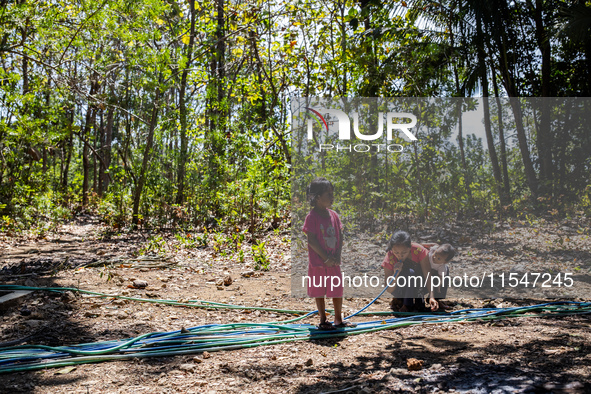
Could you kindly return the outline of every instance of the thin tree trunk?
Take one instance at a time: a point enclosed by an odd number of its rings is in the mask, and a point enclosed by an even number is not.
[[[95,193],[98,189],[99,171],[97,167],[97,152],[100,156],[103,153],[99,150],[97,150],[99,145],[102,146],[103,122],[103,116],[101,112],[99,127],[97,127],[96,122],[94,126],[95,133],[95,137],[93,143],[94,144],[93,151],[96,154],[93,154],[93,187],[92,189]],[[99,160],[98,165],[100,167],[102,167]]]
[[[462,163],[462,169],[466,191],[468,198],[468,202],[470,210],[474,210],[474,206],[473,197],[471,191],[471,186],[472,180],[471,173],[468,169],[465,156],[465,150],[463,136],[462,104],[462,100],[458,100],[457,108],[458,114],[458,141],[460,152],[461,159]]]
[[[158,113],[160,105],[160,88],[157,86],[154,101],[145,148],[143,157],[141,170],[135,190],[133,199],[132,228],[136,229],[139,222],[139,207],[146,176],[152,148],[154,133],[158,117]],[[161,81],[161,74],[159,77],[159,84]]]
[[[111,158],[113,126],[113,118],[114,112],[112,108],[109,108],[107,112],[107,121],[104,136],[104,144],[102,148],[104,160],[105,165],[100,167],[105,169],[102,173],[101,180],[102,192],[104,193],[108,191],[110,177],[108,172],[110,167],[111,162]]]
[[[101,197],[103,196],[103,181],[105,173],[105,167],[102,163],[104,160],[104,153],[106,128],[104,124],[104,111],[101,111],[100,124],[99,133],[98,134],[99,138],[97,138],[99,142],[100,147],[98,150],[99,155],[103,156],[101,161],[99,163],[98,173],[97,192],[98,196]]]
[[[224,97],[225,62],[225,20],[224,9],[225,5],[224,0],[217,0],[217,22],[216,37],[217,41],[216,48],[217,65],[218,89],[218,104],[220,104]]]
[[[505,195],[502,187],[503,181],[496,151],[492,130],[490,118],[490,113],[489,98],[487,93],[483,98],[484,121],[487,144],[493,170],[493,174],[495,179],[497,193],[499,196],[501,205],[504,206],[509,204],[505,199]]]
[[[506,146],[504,131],[503,110],[500,98],[499,97],[498,85],[495,78],[493,76],[493,85],[496,99],[498,118],[499,133],[500,147],[500,158],[502,170],[503,178],[503,192],[508,203],[511,204],[512,203],[507,161]]]
[[[69,116],[69,127],[70,131],[69,134],[68,139],[64,147],[65,155],[65,162],[63,166],[61,184],[63,194],[67,194],[68,184],[68,176],[71,159],[73,148],[73,135],[74,109],[72,108],[67,111]]]
[[[224,151],[225,121],[224,117],[226,104],[224,99],[225,97],[224,87],[225,83],[225,31],[224,0],[217,0],[216,34],[215,35],[216,40],[215,51],[212,56],[211,69],[211,84],[209,88],[208,101],[208,108],[209,134],[207,137],[206,149],[208,149],[208,182],[211,189],[224,187],[221,166],[223,162]],[[212,212],[217,213],[219,205],[216,198],[212,198],[209,202]]]
[[[179,94],[179,99],[180,133],[181,146],[180,146],[178,171],[176,204],[183,204],[184,200],[184,195],[187,157],[188,144],[187,131],[187,111],[185,99],[188,73],[192,63],[195,28],[195,0],[189,0],[190,12],[190,37],[186,53],[187,63],[182,73]]]
[[[535,171],[530,157],[528,144],[522,116],[521,105],[519,98],[513,97],[509,99],[513,112],[514,117],[516,124],[516,128],[519,146],[524,166],[528,186],[534,199],[538,197],[538,183]]]
[[[550,112],[547,101],[543,97],[550,97],[551,67],[551,47],[547,29],[545,28],[543,18],[543,0],[535,0],[535,6],[533,10],[536,40],[542,57],[541,74],[541,94],[542,98],[539,105],[540,121],[536,141],[537,141],[540,182],[540,190],[541,194],[545,194],[550,191],[553,180],[553,168],[551,148],[553,144],[552,137],[550,130]],[[529,7],[534,7],[531,3]]]
[[[485,131],[488,149],[496,185],[497,193],[501,201],[501,205],[507,205],[506,201],[504,201],[504,194],[502,190],[502,177],[499,165],[491,126],[490,117],[489,94],[489,90],[487,70],[485,62],[485,57],[483,37],[480,20],[477,23],[478,47],[478,60],[481,73],[480,77],[482,85],[484,120]]]
[[[424,207],[425,201],[422,189],[422,183],[420,165],[420,161],[418,153],[418,146],[416,142],[411,143],[413,146],[414,156],[416,168],[416,178],[417,182],[416,182],[418,194],[419,194],[421,205],[423,205]]]
[[[29,85],[28,80],[29,82],[28,71],[28,59],[26,55],[23,55],[22,60],[22,89],[23,95],[27,94],[29,90]],[[21,28],[22,42],[24,44],[26,40],[27,36],[27,32],[28,18],[25,25],[25,26]]]
[[[274,83],[271,69],[268,74],[264,67],[266,63],[261,60],[257,46],[255,37],[251,34],[251,43],[255,58],[257,62],[256,64],[257,74],[259,79],[260,91],[262,99],[263,107],[261,111],[262,115],[266,120],[268,116],[268,111],[265,105],[267,96],[263,87],[264,83],[263,78],[263,73],[272,90],[270,108],[277,108],[278,102],[280,98]],[[285,136],[280,133],[274,125],[269,125],[278,142],[280,143],[286,162],[291,164],[291,156]]]
[[[342,84],[342,88],[341,97],[347,97],[347,58],[346,54],[347,46],[347,39],[345,19],[344,15],[345,7],[345,1],[343,1],[339,8],[340,8],[341,19],[340,23],[341,31],[342,59],[342,63],[341,63],[343,67],[342,74],[343,79]]]
[[[367,83],[362,88],[362,93],[364,97],[377,97],[381,81],[379,80],[376,59],[376,49],[374,46],[374,39],[369,35],[365,35],[363,39],[365,47],[365,54],[367,57]],[[364,21],[364,27],[366,32],[370,31],[371,27],[370,18],[371,10],[370,12],[371,2],[367,2],[362,8],[362,13],[364,7],[368,7],[368,13]]]
[[[455,81],[456,95],[463,98],[458,100],[457,106],[458,126],[458,142],[462,165],[462,173],[468,200],[469,210],[474,211],[474,203],[471,191],[472,178],[471,173],[468,169],[466,161],[463,134],[463,105],[465,94],[465,89],[460,86],[460,80],[456,62],[454,62],[453,67],[454,79]],[[450,40],[451,48],[455,48],[455,40],[454,29],[452,23],[452,19],[448,17],[448,25],[447,27],[450,32]],[[461,28],[463,32],[463,26]],[[460,35],[461,38],[464,35]]]
[[[512,70],[508,54],[509,40],[505,33],[495,42],[499,49],[498,54],[500,59],[499,63],[501,75],[506,92],[507,92],[515,121],[519,146],[529,189],[534,199],[538,197],[538,180],[531,159],[525,130],[522,117],[521,104],[518,98],[519,96],[515,83],[515,79],[512,75]]]
[[[89,152],[88,137],[94,124],[96,112],[96,107],[89,102],[86,113],[84,130],[82,131],[83,149],[83,179],[82,202],[82,206],[86,207],[88,203],[89,175],[89,170],[90,166],[89,159]],[[92,80],[89,95],[89,97],[93,97],[98,91],[100,85],[97,80],[99,76],[95,73]]]
[[[540,182],[540,194],[548,194],[552,188],[553,168],[551,147],[553,143],[551,140],[550,125],[550,109],[545,98],[532,100],[534,103],[533,110],[538,112],[539,116],[539,122],[536,122],[536,145],[538,153],[539,174]]]

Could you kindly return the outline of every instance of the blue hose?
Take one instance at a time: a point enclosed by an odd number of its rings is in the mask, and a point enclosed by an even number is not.
[[[387,284],[384,289],[380,292],[378,296],[376,297],[369,303],[364,307],[351,315],[348,316],[343,319],[345,320],[355,316],[364,311],[383,295],[385,291],[389,289],[392,284],[396,279],[398,275],[399,270],[396,270],[393,277],[391,277],[391,279]]]

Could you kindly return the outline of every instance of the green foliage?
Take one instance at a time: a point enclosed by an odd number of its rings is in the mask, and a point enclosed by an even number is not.
[[[215,2],[178,2],[161,0],[92,2],[65,0],[58,4],[36,0],[24,2],[3,2],[0,8],[0,208],[2,231],[33,230],[39,237],[77,212],[91,212],[117,231],[131,224],[134,205],[137,201],[139,225],[157,229],[177,228],[187,232],[205,227],[211,231],[181,242],[188,248],[212,244],[222,253],[240,253],[245,232],[255,236],[289,221],[292,196],[295,210],[307,211],[303,195],[291,195],[292,168],[304,176],[294,182],[303,186],[313,177],[313,170],[292,162],[289,98],[299,96],[357,97],[362,96],[470,96],[478,84],[477,48],[484,48],[488,75],[506,89],[514,87],[518,94],[540,96],[543,83],[534,11],[523,2],[499,2],[494,10],[485,2],[410,2],[345,1],[327,4],[312,0],[290,1],[224,2],[224,21],[218,21]],[[451,120],[437,113],[426,121],[415,150],[403,160],[370,171],[355,185],[342,180],[336,205],[348,218],[365,216],[372,224],[396,212],[413,212],[424,218],[471,211],[499,211],[500,200],[487,151],[471,135],[465,136],[466,173],[459,149],[450,142]],[[544,28],[552,47],[550,93],[559,96],[590,96],[589,76],[591,52],[579,19],[590,7],[561,1],[535,3],[543,8]],[[582,119],[561,119],[548,143],[555,178],[542,180],[554,202],[562,195],[560,214],[591,210],[588,193],[590,136]],[[545,209],[546,201],[532,202],[521,151],[514,144],[507,147],[512,208]],[[341,163],[330,153],[323,159],[327,177],[344,180],[346,166],[367,166],[372,158]],[[540,162],[537,130],[527,136],[536,170]],[[476,15],[481,15],[485,41],[477,42],[473,30]],[[498,70],[505,64],[518,72],[509,79]],[[516,128],[508,112],[504,120],[507,131]],[[513,43],[510,51],[498,46],[505,38]],[[527,121],[533,125],[538,119],[527,112]],[[493,134],[499,131],[493,116]]]
[[[189,249],[202,248],[208,246],[208,236],[207,231],[200,234],[184,233],[178,233],[174,235],[179,244],[185,248]]]
[[[108,282],[111,281],[114,276],[113,272],[111,271],[111,267],[104,265],[99,271],[99,277],[101,278],[106,277],[106,281]]]
[[[138,251],[138,255],[146,255],[150,254],[163,255],[166,253],[166,241],[162,235],[153,235],[147,240],[146,244],[141,247]]]
[[[255,264],[253,269],[258,270],[268,271],[270,268],[270,260],[267,253],[265,246],[265,241],[261,241],[251,246],[252,250],[252,254]]]
[[[591,185],[587,185],[583,192],[581,192],[580,203],[581,201],[581,207],[584,211],[587,216],[591,216]]]

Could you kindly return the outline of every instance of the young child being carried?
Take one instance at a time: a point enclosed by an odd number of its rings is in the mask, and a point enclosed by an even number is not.
[[[307,235],[309,263],[308,268],[308,286],[307,290],[308,296],[315,298],[320,319],[319,330],[333,330],[338,328],[355,327],[355,324],[342,320],[342,305],[343,289],[342,276],[340,267],[343,242],[342,237],[342,226],[338,214],[330,209],[334,199],[334,188],[330,181],[324,178],[316,178],[309,186],[307,190],[307,198],[312,208],[305,220],[303,230]],[[325,296],[333,298],[333,302],[335,315],[334,324],[327,321],[325,309]]]
[[[383,261],[382,266],[384,270],[386,285],[390,284],[389,292],[394,296],[391,306],[393,310],[404,312],[415,310],[421,311],[425,309],[422,292],[425,284],[430,282],[430,271],[431,269],[427,249],[419,244],[412,242],[409,234],[404,231],[397,231],[392,236],[388,245],[387,253]],[[434,296],[433,291],[429,291],[429,302],[431,310],[435,311],[440,307]],[[392,279],[397,271],[397,275],[396,279]],[[417,276],[422,275],[422,281]]]
[[[448,309],[449,307],[442,299],[446,298],[448,281],[444,281],[444,277],[449,277],[449,267],[448,265],[455,255],[455,250],[453,246],[449,244],[444,244],[440,245],[434,244],[425,244],[423,245],[430,248],[428,255],[429,258],[431,278],[439,277],[439,280],[432,279],[431,282],[438,285],[432,287],[433,294],[436,300],[438,301],[440,309]]]

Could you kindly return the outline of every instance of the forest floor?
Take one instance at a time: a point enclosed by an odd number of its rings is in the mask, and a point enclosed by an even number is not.
[[[332,339],[299,342],[222,352],[80,365],[70,370],[60,368],[0,375],[0,392],[71,393],[160,393],[245,392],[329,393],[450,392],[473,393],[540,392],[591,392],[591,315],[541,318],[526,317],[487,322],[450,323],[414,326]],[[196,235],[178,237],[168,233],[114,232],[93,217],[83,216],[42,236],[24,235],[14,236],[0,235],[0,283],[33,286],[60,286],[142,298],[185,300],[195,299],[284,309],[315,310],[312,299],[291,297],[289,229],[269,232],[265,237],[269,271],[256,270],[249,247],[243,243],[243,258],[219,248],[212,233],[207,246],[194,242]],[[26,344],[62,345],[128,338],[155,331],[170,331],[212,323],[277,321],[294,317],[271,312],[178,307],[77,294],[36,291],[0,315],[0,343],[26,338]],[[577,271],[586,272],[591,268],[591,244],[588,219],[568,221],[510,222],[490,228],[477,225],[468,232],[457,233],[450,227],[410,229],[461,244],[457,261],[478,264],[513,259],[512,265],[543,258],[558,266],[575,260]],[[478,299],[450,298],[454,310],[489,305],[504,307],[541,303],[542,299],[521,300],[504,298]],[[344,302],[345,312],[354,312],[367,304],[371,298],[347,298]],[[389,298],[384,296],[368,309],[372,311],[388,310]],[[413,372],[406,367],[408,358],[423,360],[423,368]],[[147,282],[146,289],[129,288],[135,279]],[[218,282],[229,276],[233,282],[227,286]],[[380,317],[360,317],[355,321],[376,320]],[[303,321],[317,325],[317,316]],[[591,296],[571,299],[590,301]],[[145,257],[156,251],[159,257]]]

